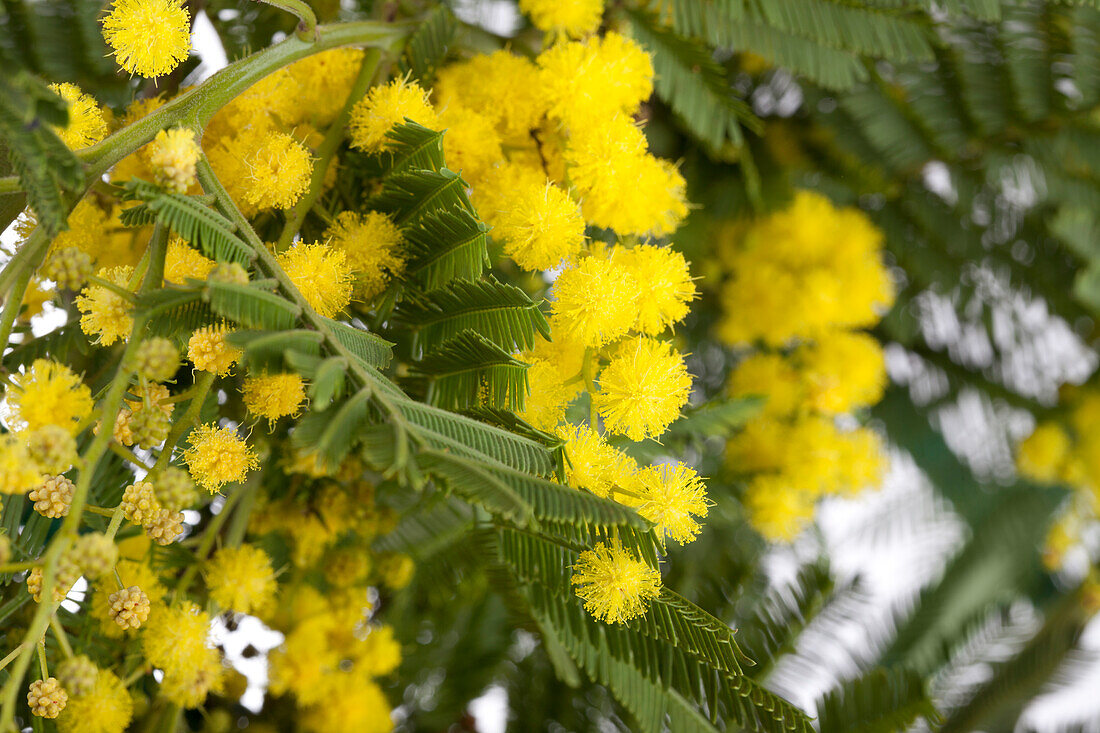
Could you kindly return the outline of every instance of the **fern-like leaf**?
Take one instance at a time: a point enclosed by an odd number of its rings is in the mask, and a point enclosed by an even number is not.
[[[934,723],[938,720],[937,713],[926,692],[924,682],[918,674],[908,670],[884,670],[878,669],[845,682],[825,695],[818,703],[819,727],[821,733],[891,733],[908,729],[920,716]]]
[[[458,174],[446,168],[437,171],[429,170],[413,170],[393,175],[387,179],[380,194],[370,202],[371,207],[389,214],[400,227],[408,226],[435,212],[459,209],[472,213],[474,209],[466,193],[467,185]]]
[[[444,60],[458,27],[458,23],[450,9],[445,5],[440,5],[430,12],[410,38],[399,64],[403,72],[409,73],[426,88],[430,88],[439,64]]]
[[[214,312],[249,328],[263,330],[291,329],[301,314],[300,307],[273,293],[248,285],[217,281],[208,281],[203,295]]]
[[[414,374],[421,375],[429,379],[428,402],[446,409],[458,409],[487,402],[494,407],[506,407],[513,410],[522,410],[528,388],[526,372],[527,366],[496,344],[475,332],[467,330],[461,332],[414,365]]]
[[[487,227],[478,220],[469,209],[462,208],[432,212],[404,232],[407,251],[409,256],[405,270],[405,277],[426,290],[436,290],[455,278],[476,280],[489,265],[489,261],[486,237]]]

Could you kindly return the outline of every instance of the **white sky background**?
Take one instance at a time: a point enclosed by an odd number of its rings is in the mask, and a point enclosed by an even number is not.
[[[876,635],[896,608],[910,604],[923,586],[934,581],[965,538],[965,526],[938,497],[908,456],[895,455],[891,472],[881,490],[853,500],[830,500],[819,513],[820,535],[804,537],[792,547],[775,549],[768,561],[778,583],[789,581],[800,562],[813,558],[824,546],[840,585],[858,575],[865,596],[850,624],[808,629],[798,651],[778,665],[769,683],[797,704],[807,707],[839,678],[856,672],[853,659],[869,652],[881,641]],[[1081,382],[1096,369],[1096,356],[1082,346],[1063,323],[1051,319],[1042,304],[1011,299],[1000,316],[1007,326],[1000,331],[1016,338],[1020,329],[1033,335],[1030,356],[1041,360],[1047,380],[1035,380],[1025,365],[1009,365],[1024,382],[1033,379],[1037,396],[1049,400],[1061,381]],[[1005,471],[1005,421],[1013,438],[1030,431],[1029,418],[995,413],[978,399],[964,400],[941,416],[940,425],[950,445],[969,458],[974,469],[989,476]],[[1074,722],[1100,733],[1100,661],[1075,665],[1071,682],[1035,700],[1022,717],[1017,730],[1057,731]],[[930,344],[941,343],[980,363],[992,350],[985,332],[977,333],[958,321],[953,305],[928,298],[922,305],[922,324]],[[267,668],[261,656],[245,661],[239,653],[249,643],[264,651],[280,642],[279,635],[246,618],[232,635],[219,626],[213,631],[252,682],[243,702],[254,709],[260,706]],[[460,17],[506,35],[513,34],[520,21],[511,0],[459,0],[456,11]],[[187,83],[195,83],[209,77],[228,62],[209,18],[202,11],[195,17],[193,46],[203,61]],[[496,685],[470,705],[480,732],[501,733],[506,730],[507,692]],[[753,102],[791,114],[802,98],[796,86],[788,84],[759,93]],[[944,170],[933,163],[925,171],[927,187],[948,200],[954,194]],[[949,684],[979,684],[992,670],[987,662],[978,659]],[[35,334],[51,331],[63,322],[64,312],[47,305],[47,311],[33,323]],[[892,375],[904,382],[913,378],[913,367],[897,351],[889,356]],[[1090,624],[1079,646],[1100,656],[1100,621]],[[1022,607],[1012,613],[1022,630],[1035,623],[1035,610]],[[11,227],[0,235],[0,243],[10,246],[16,242]]]

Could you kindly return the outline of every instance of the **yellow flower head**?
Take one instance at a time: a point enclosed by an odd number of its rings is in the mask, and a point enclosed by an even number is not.
[[[566,385],[567,378],[557,365],[544,359],[532,359],[527,371],[527,375],[530,392],[524,403],[524,410],[519,413],[520,417],[538,429],[552,431],[564,418],[566,409],[581,390],[581,384]]]
[[[347,265],[354,275],[354,294],[359,298],[368,299],[378,295],[385,289],[391,277],[402,274],[405,265],[402,247],[404,242],[402,233],[389,217],[379,212],[358,213],[346,210],[340,214],[326,233],[326,241],[335,249],[344,253]]]
[[[638,469],[633,459],[610,445],[596,432],[587,426],[566,425],[559,428],[558,435],[566,441],[565,450],[568,460],[565,467],[566,479],[571,486],[586,489],[596,495],[605,498],[612,494],[613,488],[632,485]]]
[[[175,128],[170,130],[159,131],[150,147],[149,162],[153,170],[156,182],[172,192],[183,193],[196,181],[196,165],[201,153],[193,131],[187,128]]]
[[[68,106],[68,123],[64,128],[51,126],[51,128],[71,150],[78,150],[92,145],[103,139],[108,132],[106,120],[95,99],[90,95],[83,93],[77,85],[69,83],[50,84],[49,88],[61,96]]]
[[[270,132],[261,144],[245,161],[246,169],[243,184],[244,201],[258,210],[273,208],[290,209],[309,188],[313,164],[308,150],[291,136],[280,132]]]
[[[614,118],[601,118],[574,135],[566,154],[570,179],[580,200],[586,220],[597,226],[613,229],[621,235],[632,234],[641,236],[671,234],[687,214],[686,183],[674,165],[648,154],[643,134],[630,119],[620,115]]]
[[[805,401],[805,387],[802,376],[790,360],[779,354],[771,353],[755,353],[739,363],[730,376],[730,395],[735,398],[758,397],[766,398],[761,414],[771,416],[786,416],[801,410]]]
[[[23,375],[13,375],[7,394],[7,404],[12,413],[12,418],[21,430],[35,430],[50,425],[61,426],[74,435],[80,423],[89,416],[94,405],[90,389],[66,365],[45,359],[37,359]]]
[[[168,671],[187,669],[200,661],[208,647],[208,635],[211,618],[194,603],[184,601],[174,606],[165,606],[150,615],[142,635],[143,647],[146,658],[150,664]]]
[[[653,66],[650,56],[636,43],[617,33],[611,32],[602,37],[594,36],[583,42],[555,43],[537,58],[542,88],[549,104],[550,113],[571,128],[574,132],[615,116],[619,112],[632,115],[652,93]]]
[[[369,152],[380,152],[388,148],[387,134],[394,126],[404,123],[406,118],[432,129],[439,129],[439,120],[429,101],[427,93],[415,82],[402,79],[396,79],[386,85],[373,87],[353,108],[350,121],[350,138],[352,147]]]
[[[0,434],[0,493],[9,494],[24,494],[39,485],[45,478],[40,472],[30,457],[26,445],[20,438],[12,433]]]
[[[65,709],[57,719],[56,723],[59,733],[124,733],[133,716],[133,702],[123,682],[111,670],[99,669],[92,690],[83,696],[71,696]]]
[[[207,326],[194,331],[188,342],[188,358],[194,363],[195,368],[221,376],[228,374],[234,364],[241,356],[240,350],[230,344],[226,337],[233,331],[224,324],[213,326]]]
[[[311,307],[321,315],[330,318],[335,317],[350,303],[352,295],[352,272],[344,252],[323,244],[299,242],[277,255],[278,262]]]
[[[265,613],[274,602],[277,585],[270,560],[265,552],[256,546],[244,544],[238,547],[227,547],[217,551],[207,563],[204,574],[211,598],[225,610],[232,610],[244,613]]]
[[[762,536],[771,541],[791,542],[812,521],[814,510],[814,497],[791,486],[782,477],[770,476],[758,476],[752,481],[745,494],[744,501],[750,523]]]
[[[633,486],[641,499],[624,503],[635,505],[639,514],[654,523],[662,537],[666,536],[681,544],[693,541],[701,529],[697,517],[705,517],[708,512],[709,504],[703,482],[694,470],[680,463],[651,466],[640,471]]]
[[[555,332],[561,331],[565,337],[589,346],[601,346],[624,336],[636,320],[638,285],[631,273],[616,262],[595,257],[587,257],[574,267],[562,272],[555,282],[553,308]]]
[[[338,672],[327,677],[324,684],[326,692],[325,699],[319,703],[307,706],[302,712],[299,722],[303,730],[309,733],[326,733],[337,730],[360,731],[364,733],[386,733],[393,729],[390,706],[378,684],[352,672]]]
[[[234,429],[227,427],[219,427],[213,424],[204,424],[195,429],[188,438],[189,446],[183,453],[183,458],[194,481],[212,494],[226,484],[243,481],[249,471],[258,467],[258,462],[255,455],[245,441],[239,437]]]
[[[501,138],[490,115],[452,102],[440,115],[440,124],[447,131],[443,138],[444,155],[448,168],[459,173],[476,188],[489,169],[504,158]]]
[[[154,616],[162,611],[164,607],[163,598],[167,591],[154,570],[144,562],[126,558],[119,560],[115,570],[124,587],[139,586],[150,600],[150,617]],[[118,584],[112,573],[98,581],[91,599],[91,615],[99,621],[99,633],[109,638],[121,638],[135,635],[136,629],[123,629],[110,616],[110,595],[118,589]],[[126,542],[144,542],[139,552],[130,553],[131,557],[147,555],[149,541],[146,535],[140,535]],[[119,548],[125,555],[127,549]]]
[[[573,568],[572,584],[576,587],[576,594],[585,602],[585,609],[595,617],[609,623],[621,623],[647,612],[650,601],[660,595],[661,581],[659,571],[626,552],[616,540],[609,546],[604,543],[597,544],[593,549],[582,553]]]
[[[318,127],[328,126],[336,117],[350,93],[352,85],[359,71],[364,53],[360,48],[338,48],[315,54],[292,64],[287,70],[296,83],[291,109],[301,115],[303,119],[284,119],[283,123],[290,124],[307,121]]]
[[[813,344],[800,350],[811,407],[825,414],[836,414],[849,412],[857,408],[875,404],[882,398],[887,380],[885,360],[881,345],[876,339],[864,333],[839,331],[826,333]]]
[[[221,693],[227,669],[222,662],[220,653],[214,649],[206,649],[193,666],[185,669],[166,671],[159,691],[168,701],[176,704],[185,709],[200,707],[211,692]]]
[[[173,237],[168,245],[165,262],[164,275],[166,281],[177,284],[184,284],[186,279],[205,280],[216,266],[215,262],[205,257],[195,249],[178,237]]]
[[[190,15],[178,0],[115,0],[111,11],[103,22],[103,37],[112,48],[120,66],[130,73],[150,79],[168,73],[187,57],[190,51]]]
[[[585,239],[585,224],[578,207],[564,190],[546,180],[522,185],[510,192],[505,205],[496,215],[494,235],[503,240],[505,253],[524,269],[531,270],[549,269],[572,260],[583,252]]]
[[[599,393],[594,396],[595,405],[610,432],[625,435],[635,441],[658,436],[678,417],[690,394],[691,378],[681,355],[668,344],[651,338],[639,337],[624,341],[599,377]]]
[[[603,14],[603,0],[566,0],[562,3],[551,0],[520,0],[519,4],[520,10],[529,16],[536,27],[546,32],[561,33],[575,38],[584,36],[596,30]]]
[[[81,329],[90,337],[94,336],[100,345],[109,346],[119,340],[128,338],[133,327],[130,304],[124,298],[102,286],[92,285],[85,288],[75,299],[76,304],[82,314],[80,321]],[[134,268],[127,266],[120,266],[109,269],[101,269],[96,275],[126,289]]]
[[[1070,437],[1059,424],[1051,422],[1045,422],[1038,425],[1032,433],[1017,447],[1016,465],[1020,475],[1046,483],[1056,482],[1063,473],[1063,468],[1069,456],[1072,447]]]
[[[502,137],[519,137],[528,138],[545,111],[546,101],[540,86],[538,69],[530,60],[506,50],[500,50],[489,54],[478,55],[464,62],[448,65],[440,70],[434,88],[437,103],[448,110],[457,105],[477,110],[491,119]]]
[[[616,260],[633,275],[640,288],[638,299],[638,316],[634,329],[648,335],[658,335],[668,327],[680,321],[688,314],[689,304],[696,296],[696,289],[691,277],[687,261],[682,254],[672,249],[650,245],[642,245],[616,253]]]
[[[242,388],[243,399],[246,407],[251,414],[266,418],[272,423],[284,416],[295,416],[305,396],[303,380],[299,375],[292,373],[266,374],[246,379]]]

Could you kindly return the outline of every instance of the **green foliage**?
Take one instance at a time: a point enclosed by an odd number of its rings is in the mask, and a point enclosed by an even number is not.
[[[927,696],[922,678],[912,671],[876,669],[844,683],[824,696],[818,704],[819,728],[820,733],[889,733],[907,729],[921,716],[933,724],[939,721],[936,710]]]
[[[451,10],[444,4],[433,9],[410,38],[399,64],[402,71],[408,73],[426,88],[430,87],[438,67],[445,57],[458,29],[458,25]]]
[[[429,403],[448,409],[459,409],[482,404],[514,410],[522,410],[528,387],[526,376],[527,365],[513,357],[509,352],[472,330],[463,330],[443,345],[433,350],[416,364],[415,374],[428,378],[427,399]]]
[[[471,280],[477,278],[489,264],[486,235],[488,228],[465,208],[449,210],[441,210],[428,215],[404,232],[409,257],[405,270],[406,277],[426,290],[435,290],[455,279]]]

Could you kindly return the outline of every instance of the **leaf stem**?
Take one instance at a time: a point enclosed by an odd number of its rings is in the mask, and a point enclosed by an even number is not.
[[[131,291],[110,281],[93,274],[87,277],[87,283],[107,289],[130,303],[136,302],[135,294]]]
[[[319,39],[316,16],[311,7],[300,0],[259,0],[259,1],[290,13],[299,18],[299,22],[296,31],[298,38],[305,42],[314,42]]]
[[[155,473],[164,469],[169,465],[175,447],[184,432],[196,423],[207,395],[215,379],[215,374],[203,371],[196,381],[192,389],[194,394],[183,417],[174,423],[171,430],[151,471]]]
[[[19,276],[4,302],[2,314],[0,318],[0,354],[6,349],[12,329],[26,293],[34,268],[28,267]]]
[[[67,659],[74,657],[73,650],[58,616],[55,613],[50,620],[50,627],[53,632],[59,646]]]

